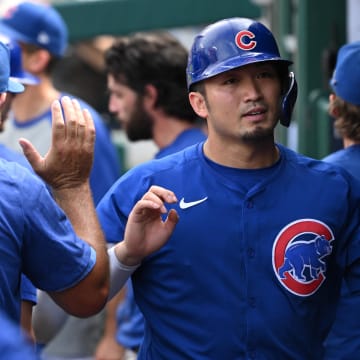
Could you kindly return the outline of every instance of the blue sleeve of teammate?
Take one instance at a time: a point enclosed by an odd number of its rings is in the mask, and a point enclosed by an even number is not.
[[[12,214],[17,211],[13,208],[19,205],[16,202],[8,212],[12,216],[8,218],[9,225],[18,229],[23,232],[21,243],[22,249],[22,269],[37,288],[47,291],[59,291],[71,287],[85,277],[92,269],[96,261],[95,250],[76,235],[71,224],[64,213],[55,202],[42,182],[29,174],[21,183],[19,193],[28,195],[19,199],[22,216],[21,223],[18,216]]]
[[[350,240],[347,244],[346,255],[345,274],[342,284],[340,301],[337,308],[335,321],[331,330],[324,344],[326,352],[325,359],[329,360],[348,359],[360,359],[360,265],[360,231],[359,227],[360,211],[360,205],[359,201],[355,201],[351,210],[351,215],[350,220],[344,233],[350,232],[349,238]],[[356,194],[358,188],[358,184],[355,180],[355,184],[352,188]],[[352,198],[359,199],[359,196],[356,195]]]
[[[37,303],[37,299],[36,288],[28,278],[23,274],[22,273],[21,280],[21,300],[25,301],[29,301],[34,303],[35,304]]]
[[[349,359],[360,359],[360,293],[350,294],[349,289],[343,283],[342,296],[337,310],[335,322],[327,339],[324,344],[326,351],[324,359],[328,360]]]

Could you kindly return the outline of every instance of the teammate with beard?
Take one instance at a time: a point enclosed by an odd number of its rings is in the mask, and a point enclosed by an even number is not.
[[[136,33],[126,37],[119,38],[107,51],[105,55],[105,63],[108,82],[109,96],[109,110],[118,120],[130,141],[147,140],[152,139],[159,149],[154,158],[159,159],[205,139],[205,133],[198,127],[200,120],[192,109],[188,100],[186,82],[186,69],[188,52],[182,44],[174,37],[168,33],[162,32],[154,33]],[[104,336],[97,349],[97,355],[99,359],[111,354],[128,360],[134,359],[143,339],[144,327],[143,317],[135,302],[131,283],[129,281],[124,302],[118,307],[119,302],[123,300],[121,293],[107,305],[107,319]],[[112,243],[115,239],[111,237],[107,240]],[[115,343],[115,338],[120,345]]]

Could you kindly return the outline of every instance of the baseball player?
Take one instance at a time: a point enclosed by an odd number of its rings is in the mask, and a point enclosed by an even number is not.
[[[171,34],[164,32],[144,33],[141,32],[119,38],[105,53],[105,70],[107,74],[109,94],[109,110],[114,114],[131,141],[152,139],[159,149],[154,158],[158,159],[181,150],[190,145],[203,141],[206,137],[198,123],[199,119],[191,107],[188,100],[185,73],[188,53],[185,47],[175,38]],[[113,345],[115,337],[125,350],[123,360],[136,359],[138,350],[142,342],[144,330],[144,323],[142,315],[135,303],[131,281],[127,285],[125,300],[117,307],[116,299],[107,306],[107,321],[103,338],[99,345],[96,353],[99,358],[105,357],[110,351],[114,353],[119,346]],[[116,317],[117,327],[111,326]],[[116,353],[120,353],[123,349],[119,349]]]
[[[50,4],[27,1],[23,1],[9,7],[3,14],[0,20],[0,33],[18,41],[22,48],[23,67],[27,71],[39,77],[41,81],[36,85],[27,88],[25,92],[15,98],[12,103],[12,112],[6,124],[4,132],[0,134],[0,142],[12,149],[21,153],[18,140],[21,136],[30,140],[38,150],[40,154],[44,156],[51,143],[51,105],[53,101],[66,95],[74,98],[73,94],[66,94],[55,86],[53,75],[55,69],[65,54],[68,44],[68,30],[65,22],[58,11]],[[90,183],[95,205],[119,176],[121,172],[120,160],[104,120],[95,109],[78,97],[76,97],[82,108],[87,108],[91,113],[96,129],[96,137],[93,164],[90,175]],[[90,331],[96,337],[101,337],[101,328],[104,316],[100,314],[86,319],[79,319],[75,317],[69,317],[64,327],[68,327],[69,331],[65,329],[71,339],[79,339],[72,342],[58,338],[59,343],[52,342],[57,347],[53,351],[66,352],[66,356],[75,356],[80,353],[84,353],[84,357],[91,355],[95,341],[91,340]],[[41,306],[42,293],[38,293],[38,305]],[[46,294],[42,295],[47,298]]]
[[[360,73],[359,69],[360,55],[360,42],[356,41],[342,46],[338,52],[337,61],[330,83],[332,92],[329,96],[329,107],[328,109],[330,116],[334,118],[334,126],[336,131],[341,138],[343,143],[343,148],[326,156],[323,160],[343,167],[360,181],[360,95],[358,89],[360,82]],[[360,330],[359,326],[360,320],[358,316],[358,304],[353,295],[344,282],[342,289],[342,296],[337,313],[337,320],[326,342],[326,359],[341,359],[360,358]]]
[[[194,40],[189,57],[187,72],[190,103],[199,116],[207,119],[208,137],[206,141],[164,158],[140,165],[126,173],[99,203],[97,211],[107,239],[125,239],[110,250],[111,269],[119,287],[131,273],[136,301],[145,317],[145,335],[138,359],[322,359],[324,354],[323,342],[333,323],[342,280],[346,279],[353,294],[359,291],[360,187],[348,173],[332,165],[303,156],[274,142],[274,130],[279,122],[288,127],[296,95],[296,81],[289,69],[291,62],[281,57],[273,34],[261,23],[246,18],[230,18],[209,25]],[[112,294],[117,290],[114,286],[110,289]]]
[[[66,24],[55,8],[50,5],[24,1],[9,7],[0,20],[0,34],[18,42],[22,48],[23,66],[26,71],[37,76],[41,79],[39,83],[30,87],[13,101],[11,115],[6,124],[6,129],[0,136],[0,140],[3,144],[16,151],[21,152],[17,139],[24,137],[30,140],[42,155],[46,154],[51,141],[51,113],[50,108],[53,100],[58,99],[65,95],[75,98],[72,94],[64,94],[53,85],[52,74],[56,65],[64,55],[68,44],[68,32]],[[103,196],[120,174],[120,164],[115,147],[112,142],[109,132],[102,117],[88,104],[81,99],[77,98],[82,108],[86,108],[90,111],[96,127],[96,137],[94,161],[90,177],[90,181],[95,204]]]
[[[22,68],[21,49],[17,43],[7,38],[1,38],[1,41],[9,47],[10,57],[10,79],[13,81],[18,82],[26,86],[30,85],[34,85],[38,83],[39,79],[26,71]],[[21,324],[24,330],[26,330],[28,334],[32,335],[32,313],[33,307],[36,303],[36,289],[26,276],[22,275],[21,280]],[[21,154],[10,149],[4,145],[0,143],[0,158],[10,161],[16,162],[32,171],[32,169],[26,158]],[[1,112],[0,129],[0,133],[2,130],[10,109],[13,98],[16,94],[11,92],[11,89],[8,89],[6,99]]]
[[[84,317],[92,315],[101,310],[107,300],[108,290],[108,260],[105,242],[95,212],[88,179],[92,163],[95,130],[89,112],[81,109],[77,101],[64,97],[61,102],[55,101],[52,106],[53,124],[52,143],[46,156],[42,157],[27,139],[19,139],[25,155],[36,173],[43,181],[25,168],[16,163],[0,159],[1,212],[0,217],[0,257],[0,299],[1,307],[13,321],[20,322],[20,283],[21,273],[26,275],[36,287],[48,292],[53,299],[66,311],[77,316]],[[10,72],[9,48],[0,42],[0,111],[5,102],[8,92],[19,93],[24,89],[23,85],[9,78]],[[44,182],[45,180],[52,189],[51,195]]]

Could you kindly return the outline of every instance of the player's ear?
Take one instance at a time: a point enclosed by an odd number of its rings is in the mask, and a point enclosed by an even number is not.
[[[200,117],[205,119],[208,115],[208,110],[205,98],[204,97],[200,92],[190,92],[189,95],[189,100],[192,107],[196,114]]]
[[[155,108],[156,106],[157,101],[158,97],[158,92],[155,86],[151,84],[147,84],[145,87],[144,91],[144,95],[143,99],[144,103],[144,108],[149,111]]]
[[[335,118],[335,119],[339,117],[340,113],[340,112],[335,100],[336,100],[336,95],[334,94],[330,94],[329,96],[329,100],[328,113],[331,117]]]
[[[34,74],[38,74],[44,71],[46,68],[51,59],[51,55],[47,50],[43,49],[39,49],[28,55],[26,61],[26,67],[29,72]]]

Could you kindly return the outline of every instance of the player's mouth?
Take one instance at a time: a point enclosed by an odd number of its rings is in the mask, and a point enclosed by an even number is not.
[[[264,119],[267,111],[265,107],[255,107],[257,108],[252,108],[252,109],[244,113],[242,116],[244,118],[251,121],[260,121]]]

